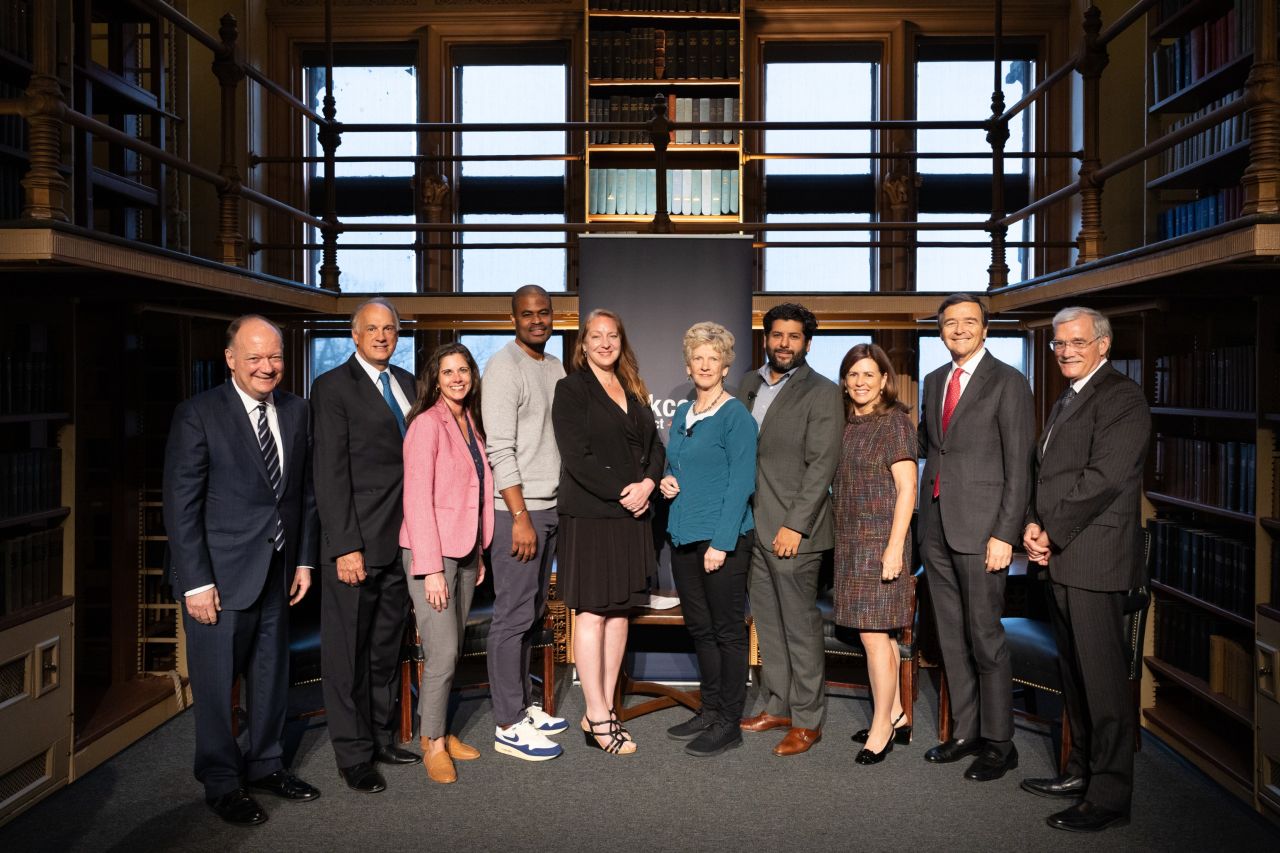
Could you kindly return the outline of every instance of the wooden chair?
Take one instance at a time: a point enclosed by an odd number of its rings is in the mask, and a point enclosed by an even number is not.
[[[400,742],[406,742],[412,739],[417,718],[414,712],[414,699],[418,690],[424,658],[422,646],[415,625],[411,624],[406,631],[401,658]],[[460,675],[464,662],[484,657],[487,652],[488,637],[493,615],[493,590],[491,578],[486,578],[485,582],[477,589],[467,621],[458,671]],[[544,624],[534,639],[533,647],[541,656],[542,707],[549,714],[555,713],[555,639],[552,613],[549,607]],[[456,677],[452,689],[487,691],[489,686],[488,680],[461,683]]]

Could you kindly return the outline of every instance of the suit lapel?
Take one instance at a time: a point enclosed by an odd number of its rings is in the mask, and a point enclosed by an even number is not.
[[[1113,370],[1109,361],[1102,365],[1083,388],[1076,396],[1069,407],[1064,411],[1060,410],[1056,418],[1051,421],[1046,427],[1046,439],[1052,442],[1052,437],[1055,432],[1059,433],[1072,418],[1084,407],[1086,403],[1098,390],[1108,377],[1107,374]],[[1039,448],[1042,459],[1046,449],[1045,443],[1042,439]]]
[[[958,417],[973,405],[966,405],[966,401],[972,399],[981,393],[982,388],[990,378],[994,369],[990,361],[992,357],[989,351],[974,370],[957,403],[948,426],[948,431],[954,427]]]
[[[938,385],[945,373],[945,369],[939,369],[926,376],[924,394],[927,412],[929,435],[935,439],[937,443],[941,444],[942,437],[941,426],[941,402],[939,398]]]
[[[801,393],[797,386],[806,381],[811,373],[811,368],[806,364],[798,368],[785,382],[770,406],[760,427],[761,436],[769,428],[770,424],[777,420],[782,406]]]
[[[364,368],[353,353],[348,362],[352,380],[357,383],[357,396],[364,396],[371,410],[380,413],[375,416],[399,437],[400,431],[394,415],[383,394],[380,384],[371,380]],[[393,379],[400,380],[396,373],[392,372]],[[408,399],[413,400],[416,393]],[[405,383],[400,382],[402,389]]]
[[[250,417],[244,407],[242,399],[233,385],[234,379],[224,385],[227,404],[225,410],[231,435],[237,436],[242,445],[246,447],[252,462],[269,488],[271,484],[262,452],[254,427],[250,425]]]
[[[629,395],[625,395],[627,400],[628,410],[624,412],[609,395],[591,369],[584,368],[589,375],[585,377],[591,394],[612,414],[623,421],[627,420],[633,400]]]
[[[449,440],[459,452],[469,455],[469,449],[462,432],[442,397],[432,408],[433,415],[439,419],[446,433],[450,436]]]

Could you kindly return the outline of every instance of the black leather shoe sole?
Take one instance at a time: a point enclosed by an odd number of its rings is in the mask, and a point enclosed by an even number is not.
[[[1018,757],[1016,753],[1007,757],[996,760],[988,760],[984,757],[981,757],[965,771],[964,777],[969,780],[981,782],[992,781],[1002,778],[1008,771],[1018,768]]]
[[[363,764],[350,768],[339,769],[341,776],[349,788],[361,793],[377,793],[386,790],[386,780],[372,765]]]
[[[378,763],[390,765],[409,765],[421,763],[422,759],[420,755],[397,747],[388,746],[380,749],[374,754],[374,760]]]
[[[266,822],[268,816],[258,803],[243,790],[243,788],[212,800],[206,801],[212,811],[228,824],[239,826],[255,826]]]
[[[1046,824],[1052,828],[1071,832],[1086,833],[1095,833],[1111,828],[1119,828],[1129,825],[1130,819],[1128,815],[1116,814],[1110,817],[1084,821],[1070,821],[1058,820],[1056,815],[1046,818]]]
[[[1020,784],[1021,789],[1038,796],[1055,799],[1069,799],[1082,797],[1086,789],[1085,781],[1079,778],[1074,782],[1066,785],[1060,784],[1055,780],[1024,779]]]
[[[704,747],[696,742],[691,743],[685,747],[685,753],[695,758],[707,758],[717,756],[729,750],[739,748],[743,743],[741,736]]]
[[[974,739],[973,741],[960,744],[950,741],[941,745],[930,748],[924,755],[925,760],[931,763],[951,763],[966,757],[978,754],[981,750],[983,745],[981,739]]]
[[[321,791],[292,775],[273,774],[262,779],[248,782],[246,787],[250,790],[259,793],[264,793],[295,802],[308,802],[319,798]]]

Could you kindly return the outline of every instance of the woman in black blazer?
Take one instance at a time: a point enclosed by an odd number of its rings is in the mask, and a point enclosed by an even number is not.
[[[620,318],[611,311],[595,310],[583,322],[571,363],[574,372],[557,384],[551,417],[562,461],[558,498],[557,585],[566,604],[575,611],[574,656],[587,705],[582,727],[586,744],[613,754],[634,753],[635,744],[610,707],[627,641],[627,610],[647,601],[647,580],[656,563],[650,520],[650,497],[665,465],[665,455],[648,402],[648,395]]]

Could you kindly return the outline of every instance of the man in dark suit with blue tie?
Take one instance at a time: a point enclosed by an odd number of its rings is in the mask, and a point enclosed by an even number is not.
[[[233,321],[228,328],[225,355],[232,381],[194,397],[177,406],[167,444],[163,488],[163,515],[169,541],[172,589],[184,605],[184,624],[196,722],[195,776],[205,787],[206,801],[226,822],[243,825],[261,824],[268,817],[246,788],[301,802],[315,799],[320,793],[284,768],[281,742],[288,692],[288,606],[301,600],[309,589],[317,548],[317,523],[311,479],[309,417],[305,400],[276,390],[284,370],[282,335],[276,325],[252,314]],[[246,680],[248,703],[248,750],[242,753],[232,732],[232,685],[242,674]]]
[[[1054,407],[1036,448],[1034,484],[1023,541],[1029,559],[1048,567],[1052,596],[1052,620],[1063,683],[1063,699],[1073,739],[1065,773],[1058,777],[1023,780],[1022,788],[1037,795],[1078,801],[1045,819],[1052,828],[1092,833],[1128,822],[1132,795],[1136,713],[1128,680],[1129,654],[1125,612],[1131,590],[1145,583],[1141,525],[1142,474],[1151,430],[1150,410],[1140,387],[1107,362],[1113,336],[1109,321],[1093,308],[1063,308],[1053,319],[1052,352],[1069,386]]]
[[[398,344],[399,317],[391,303],[377,296],[359,305],[351,318],[355,351],[348,361],[315,379],[310,398],[315,427],[314,475],[321,530],[322,586],[322,671],[327,723],[340,774],[352,789],[369,794],[384,790],[387,782],[375,764],[413,764],[422,758],[396,745],[400,649],[409,609],[408,587],[400,559],[399,533],[402,521],[403,443],[408,409],[416,397],[415,377],[390,362]]]

